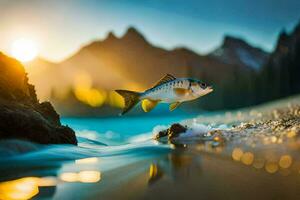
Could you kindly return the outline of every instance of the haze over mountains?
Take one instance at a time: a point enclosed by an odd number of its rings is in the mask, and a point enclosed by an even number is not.
[[[113,90],[116,88],[145,89],[161,78],[165,74],[169,73],[179,77],[184,77],[192,75],[194,71],[201,74],[201,72],[212,74],[216,78],[220,77],[219,73],[223,73],[223,78],[230,75],[229,71],[236,70],[242,70],[249,71],[252,67],[243,62],[245,55],[234,53],[242,50],[246,55],[250,55],[253,63],[262,63],[266,61],[268,54],[259,49],[252,47],[245,42],[239,39],[227,36],[221,46],[210,55],[204,56],[185,48],[178,48],[170,51],[151,45],[136,29],[131,27],[127,31],[123,37],[117,38],[111,31],[103,41],[95,41],[85,46],[72,56],[61,63],[53,63],[39,58],[27,64],[28,71],[30,80],[36,85],[38,93],[41,98],[49,98],[52,88],[60,90],[69,89],[73,87],[77,76],[81,74],[87,74],[91,78],[93,86],[108,90]]]
[[[127,31],[123,37],[117,38],[113,33],[109,33],[106,39],[102,41],[95,41],[83,47],[75,54],[61,63],[54,64],[39,58],[28,64],[28,71],[30,79],[36,86],[39,96],[46,99],[50,97],[51,89],[68,90],[73,87],[74,81],[79,74],[85,74],[91,77],[93,86],[108,90],[112,90],[116,88],[126,88],[139,90],[148,88],[156,81],[167,73],[171,73],[175,76],[182,77],[188,76],[195,72],[200,73],[213,73],[217,70],[219,73],[215,74],[216,79],[222,71],[225,79],[231,70],[246,70],[257,69],[266,61],[268,54],[261,50],[253,47],[240,39],[226,36],[222,45],[210,54],[206,56],[200,55],[186,48],[178,48],[170,51],[151,45],[136,29],[131,27]]]
[[[241,39],[229,36],[224,37],[223,43],[217,49],[206,55],[200,55],[193,51],[186,48],[177,48],[170,51],[150,44],[143,35],[138,32],[136,28],[130,27],[122,37],[118,38],[113,33],[109,33],[106,39],[99,41],[95,41],[83,47],[71,57],[59,63],[52,63],[39,58],[27,64],[27,68],[30,82],[36,85],[37,95],[43,99],[50,99],[57,105],[69,101],[86,104],[97,107],[103,104],[109,104],[110,97],[108,91],[116,89],[125,89],[141,91],[151,86],[164,75],[168,73],[178,77],[194,77],[212,84],[216,91],[211,95],[199,101],[199,107],[206,109],[217,109],[232,108],[250,105],[259,102],[256,95],[253,94],[257,80],[257,76],[269,61],[269,54],[261,49],[253,46]],[[98,94],[98,103],[94,101],[81,98],[83,91],[90,93]],[[241,96],[247,98],[241,101]]]

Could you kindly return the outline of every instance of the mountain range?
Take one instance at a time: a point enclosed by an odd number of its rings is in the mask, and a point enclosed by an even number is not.
[[[37,86],[37,92],[41,98],[49,98],[52,89],[67,90],[74,86],[74,81],[78,75],[83,73],[90,77],[94,86],[107,90],[112,90],[116,88],[139,89],[144,89],[150,86],[164,75],[171,72],[174,76],[183,77],[187,76],[196,71],[199,73],[213,73],[217,71],[226,77],[233,70],[243,70],[247,71],[258,68],[267,60],[268,54],[261,49],[255,48],[240,39],[226,36],[222,45],[210,54],[205,56],[197,53],[185,48],[177,48],[170,51],[154,46],[147,41],[135,28],[131,27],[127,31],[122,38],[117,38],[111,31],[108,35],[107,38],[101,41],[95,41],[81,48],[77,53],[65,60],[59,63],[53,63],[39,58],[27,64],[27,68],[30,81]],[[220,77],[216,73],[215,78]]]
[[[125,89],[142,91],[150,87],[163,76],[168,73],[178,77],[193,77],[205,81],[214,86],[215,92],[211,95],[190,105],[205,109],[223,109],[240,107],[255,104],[260,101],[257,96],[253,94],[259,75],[276,55],[277,49],[271,54],[257,47],[252,46],[244,40],[230,36],[225,36],[222,44],[210,53],[205,55],[201,55],[187,48],[176,48],[172,50],[168,50],[152,45],[137,29],[130,27],[122,37],[116,37],[111,31],[104,40],[95,41],[82,47],[78,52],[60,63],[52,63],[39,58],[27,64],[27,70],[30,82],[36,85],[37,94],[41,99],[46,100],[51,99],[58,108],[66,105],[65,102],[73,102],[73,105],[85,104],[83,111],[87,107],[92,106],[78,96],[78,88],[86,87],[90,89],[97,90],[107,99],[100,103],[108,104],[109,97],[107,92],[116,89]],[[70,107],[68,114],[72,115],[72,107]],[[249,98],[241,100],[240,96]],[[94,107],[99,107],[101,104],[95,104]],[[67,111],[65,109],[62,114]]]
[[[220,47],[213,51],[210,55],[211,55],[216,58],[225,63],[232,65],[246,66],[255,70],[259,70],[264,63],[265,65],[265,63],[268,58],[269,54],[261,49],[256,47],[254,47],[249,44],[243,40],[238,38],[234,38],[229,36],[225,36],[223,43]]]

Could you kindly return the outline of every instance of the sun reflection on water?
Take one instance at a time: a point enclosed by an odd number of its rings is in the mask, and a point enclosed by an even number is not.
[[[100,171],[92,170],[84,170],[86,171],[81,171],[77,173],[75,172],[65,172],[59,175],[59,177],[25,177],[14,180],[6,181],[0,183],[0,199],[7,200],[23,200],[30,199],[35,196],[39,193],[39,187],[44,187],[55,186],[59,184],[59,183],[68,182],[94,183],[101,181],[101,175]]]
[[[78,178],[79,182],[88,183],[93,183],[98,182],[101,178],[101,173],[98,171],[82,171],[78,173]]]
[[[62,173],[59,177],[62,181],[69,182],[74,182],[91,183],[95,183],[100,181],[101,179],[101,173],[98,171],[88,170],[90,171],[81,171],[77,173],[75,172],[66,172]]]
[[[78,180],[78,176],[77,173],[69,172],[64,172],[66,173],[62,173],[60,176],[60,178],[62,181],[69,182],[75,182]]]
[[[87,164],[96,163],[100,160],[96,157],[91,157],[89,158],[78,159],[74,161],[76,162],[74,163],[79,164]]]
[[[23,200],[30,199],[35,196],[39,193],[39,187],[52,186],[56,185],[57,181],[55,177],[45,177],[41,178],[37,177],[25,177],[18,179],[4,182],[0,183],[0,199],[7,200]]]
[[[151,164],[149,170],[149,177],[153,177],[156,176],[158,170],[157,169],[157,165],[153,164]]]

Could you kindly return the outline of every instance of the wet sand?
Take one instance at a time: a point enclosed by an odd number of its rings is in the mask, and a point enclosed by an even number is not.
[[[80,192],[82,198],[88,199],[187,199],[300,199],[300,156],[299,151],[300,147],[299,128],[298,106],[292,109],[277,111],[283,115],[276,120],[274,116],[264,116],[261,121],[248,122],[227,130],[219,131],[213,131],[210,136],[211,140],[205,140],[193,138],[193,141],[178,140],[174,143],[170,143],[172,150],[166,154],[153,158],[131,164],[103,173],[100,182],[90,187],[91,192]],[[61,192],[67,196],[54,196],[58,199],[70,197],[68,192]],[[81,191],[86,190],[78,186]],[[70,192],[75,189],[70,188]]]
[[[300,192],[298,189],[300,185],[299,160],[293,160],[293,166],[288,168],[276,167],[259,166],[246,164],[242,162],[236,161],[229,155],[224,155],[221,153],[207,153],[199,152],[198,148],[187,147],[190,149],[177,149],[165,156],[149,161],[149,160],[137,163],[124,167],[112,170],[102,174],[101,181],[96,184],[88,185],[84,184],[70,185],[62,191],[58,190],[55,199],[93,199],[187,199],[283,199],[296,199],[300,198]],[[72,193],[73,190],[82,191],[77,194]]]

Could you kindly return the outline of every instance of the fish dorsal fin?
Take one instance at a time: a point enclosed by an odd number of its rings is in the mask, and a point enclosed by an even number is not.
[[[174,76],[170,74],[167,74],[157,82],[152,88],[156,87],[165,83],[176,79],[176,77],[174,77]]]
[[[142,102],[142,108],[144,111],[145,112],[149,112],[157,105],[159,101],[153,101],[148,99],[144,99]]]
[[[171,106],[169,107],[170,111],[172,111],[176,109],[181,103],[182,102],[175,102],[169,105]]]

